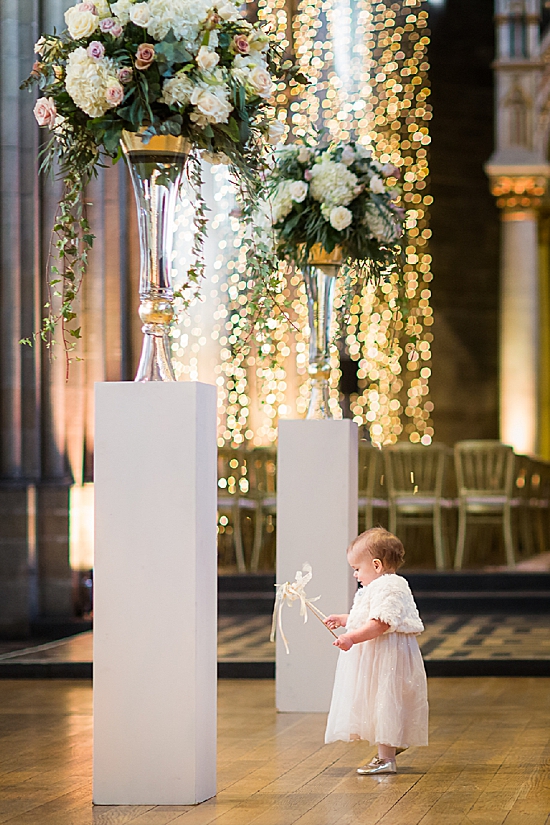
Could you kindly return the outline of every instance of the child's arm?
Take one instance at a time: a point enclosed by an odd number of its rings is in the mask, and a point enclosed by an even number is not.
[[[355,644],[373,639],[387,631],[391,626],[377,619],[370,619],[366,625],[357,630],[350,631],[339,636],[333,644],[346,652]]]
[[[332,614],[326,618],[324,622],[329,629],[335,629],[339,627],[345,627],[349,618],[349,614]]]

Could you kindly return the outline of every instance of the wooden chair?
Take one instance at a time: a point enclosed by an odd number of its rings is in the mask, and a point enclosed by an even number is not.
[[[252,493],[255,503],[255,524],[254,541],[251,559],[251,572],[257,572],[259,568],[264,532],[264,527],[269,517],[272,521],[276,516],[276,478],[277,452],[276,448],[266,447],[257,447],[252,452]]]
[[[359,443],[358,469],[359,473],[359,496],[358,500],[359,518],[359,529],[366,530],[374,526],[374,509],[388,509],[388,500],[386,496],[386,487],[384,483],[384,466],[381,450],[370,445],[365,440]]]
[[[512,510],[520,506],[520,499],[515,494],[515,457],[512,447],[493,440],[459,441],[455,446],[455,463],[459,502],[459,518],[457,544],[454,567],[458,570],[462,569],[465,551],[467,528],[469,523],[497,524],[502,527],[507,565],[512,568],[515,564],[515,551],[512,527]]]
[[[239,573],[246,573],[246,565],[242,534],[241,513],[242,509],[255,510],[255,501],[250,497],[249,454],[242,448],[237,449],[227,447],[218,449],[218,519],[222,515],[228,515],[232,523],[236,565]]]
[[[415,525],[432,524],[436,566],[440,570],[447,566],[447,557],[443,524],[443,509],[455,506],[453,501],[444,498],[445,480],[447,466],[448,448],[443,444],[417,445],[404,442],[382,448],[389,499],[389,530],[396,534],[399,520]]]

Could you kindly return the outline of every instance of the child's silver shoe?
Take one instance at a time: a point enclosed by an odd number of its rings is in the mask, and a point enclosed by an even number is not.
[[[374,757],[368,765],[357,768],[357,773],[361,775],[388,774],[395,774],[397,771],[395,760],[389,759],[382,759],[378,757]]]

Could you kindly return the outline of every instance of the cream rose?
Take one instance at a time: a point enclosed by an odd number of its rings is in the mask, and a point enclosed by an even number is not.
[[[79,40],[91,36],[96,30],[99,25],[99,17],[91,11],[81,11],[78,6],[67,9],[65,13],[64,18],[71,37],[75,40]]]
[[[300,147],[297,158],[300,163],[307,163],[310,159],[312,151],[309,147]]]
[[[219,55],[214,51],[205,46],[201,46],[197,54],[196,59],[197,64],[202,70],[207,71],[215,67],[219,61]]]
[[[196,86],[191,95],[190,101],[204,117],[208,123],[216,123],[227,122],[232,106],[228,101],[226,95],[225,90],[218,87],[218,92],[214,91],[215,87],[210,89],[206,89]]]
[[[370,181],[370,187],[371,191],[375,194],[383,194],[385,190],[384,182],[383,182],[382,178],[377,175],[373,175]]]
[[[344,206],[339,206],[334,208],[330,211],[329,218],[329,222],[337,231],[341,231],[346,228],[351,224],[353,217],[352,212]]]
[[[268,70],[260,66],[256,66],[250,70],[248,77],[248,84],[260,97],[267,98],[271,95],[273,87],[273,82]]]
[[[280,142],[282,138],[285,133],[286,128],[284,124],[279,120],[274,120],[269,123],[267,140],[271,144],[276,144]]]
[[[132,6],[129,13],[130,21],[136,25],[143,28],[147,27],[151,19],[151,15],[149,7],[145,1],[140,3],[137,3]]]
[[[355,160],[356,156],[354,149],[348,145],[344,147],[341,156],[341,161],[344,165],[348,166],[352,165]]]
[[[239,10],[233,3],[229,2],[225,2],[217,6],[217,11],[222,20],[227,21],[233,21],[237,20],[241,16]]]
[[[47,98],[43,97],[38,99],[36,103],[33,111],[38,124],[41,127],[47,126],[51,128],[54,126],[57,114],[57,109],[54,101],[52,97]]]
[[[307,195],[308,191],[308,184],[303,181],[292,181],[289,186],[289,194],[292,200],[297,203],[300,203],[304,201]]]

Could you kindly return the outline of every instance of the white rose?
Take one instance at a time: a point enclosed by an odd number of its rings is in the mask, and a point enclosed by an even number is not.
[[[371,150],[367,148],[360,144],[356,144],[355,152],[358,157],[362,159],[369,159],[373,156]]]
[[[117,0],[117,2],[111,4],[111,11],[114,16],[119,20],[122,25],[126,25],[130,19],[130,11],[133,4],[130,0]]]
[[[285,134],[286,128],[283,122],[279,120],[272,120],[269,124],[268,131],[268,135],[267,139],[270,144],[276,144],[280,142],[284,134]]]
[[[307,196],[308,190],[308,184],[303,181],[291,181],[289,188],[289,192],[290,196],[294,202],[299,203],[303,202]]]
[[[383,182],[382,178],[377,175],[373,175],[370,181],[370,187],[371,191],[375,194],[383,194],[385,190],[384,182]]]
[[[136,25],[143,28],[146,28],[151,18],[150,8],[146,2],[140,2],[132,6],[130,10],[130,21]]]
[[[334,208],[330,211],[329,220],[330,224],[338,231],[341,231],[351,224],[353,217],[352,212],[344,206],[339,206]]]
[[[256,66],[250,70],[248,77],[248,83],[250,86],[260,97],[267,98],[272,94],[273,82],[268,70],[260,66]]]
[[[341,158],[341,162],[348,166],[352,165],[356,157],[354,149],[350,146],[346,145],[342,152]]]
[[[219,55],[214,51],[205,46],[201,46],[197,55],[196,58],[197,65],[203,70],[207,71],[215,67],[219,61]]]
[[[220,17],[225,21],[233,21],[237,20],[241,16],[239,10],[233,3],[229,2],[224,2],[217,6],[217,11]]]
[[[81,11],[76,7],[71,7],[65,13],[64,18],[71,37],[75,40],[79,40],[91,36],[95,31],[99,24],[99,17],[90,11]]]
[[[307,147],[300,147],[297,158],[300,163],[306,163],[310,160],[311,154],[311,150]]]
[[[228,101],[224,90],[217,86],[217,91],[195,87],[191,96],[190,101],[204,117],[208,123],[216,123],[227,122],[232,106]]]

